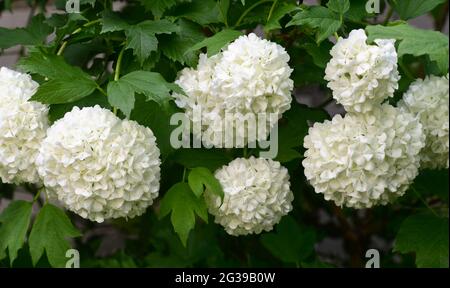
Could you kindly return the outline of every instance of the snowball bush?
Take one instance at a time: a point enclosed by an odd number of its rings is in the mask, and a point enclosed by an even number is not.
[[[403,195],[409,185],[417,175],[420,161],[419,153],[425,144],[425,136],[422,130],[422,126],[414,115],[385,104],[378,108],[374,108],[371,113],[350,113],[343,117],[336,115],[332,120],[321,123],[317,123],[309,129],[309,134],[304,138],[305,156],[303,164],[306,177],[318,193],[323,193],[326,200],[333,200],[337,205],[358,208],[368,208],[379,204],[384,205]]]
[[[252,33],[251,34],[239,37],[220,53],[209,58],[205,54],[201,54],[197,69],[187,68],[181,71],[176,83],[184,89],[187,95],[174,94],[178,106],[185,109],[185,113],[192,122],[201,120],[202,124],[203,139],[208,144],[217,147],[224,147],[224,128],[226,124],[236,130],[236,121],[253,117],[257,118],[258,113],[273,113],[277,115],[276,120],[281,117],[281,114],[290,108],[291,94],[293,87],[293,81],[289,78],[292,71],[288,64],[289,56],[283,47],[275,43],[262,39]],[[237,143],[248,144],[248,131],[258,131],[256,125],[245,123],[245,130],[236,132]],[[257,133],[256,140],[265,140],[272,126],[267,114],[265,133]],[[194,108],[200,107],[202,111],[201,119],[197,120],[193,117]],[[235,147],[243,147],[234,143]],[[226,118],[227,112],[231,117]]]
[[[329,81],[328,86],[333,92],[333,96],[338,103],[342,104],[347,111],[362,112],[366,112],[371,110],[380,104],[388,97],[392,97],[394,92],[398,87],[399,74],[397,70],[397,55],[394,44],[395,40],[379,39],[375,40],[375,45],[367,45],[367,37],[363,29],[351,31],[347,39],[340,38],[330,52],[332,58],[327,65],[325,72],[325,80]]]
[[[448,75],[443,77],[431,76],[427,77],[423,80],[419,79],[412,83],[407,92],[403,95],[403,99],[399,103],[399,107],[408,111],[418,116],[426,134],[426,146],[421,152],[421,168],[432,168],[436,169],[449,167],[449,82]]]
[[[287,169],[282,166],[278,162],[267,159],[250,157],[249,159],[241,158],[236,159],[216,171],[215,176],[222,185],[224,192],[223,204],[219,197],[207,191],[205,193],[206,202],[210,213],[215,216],[215,222],[223,226],[228,234],[236,236],[256,233],[257,234],[263,231],[268,231],[272,230],[273,226],[279,222],[282,217],[292,210],[292,206],[293,194],[290,189],[289,175]]]
[[[43,142],[37,159],[38,171],[51,195],[59,200],[70,210],[85,218],[102,223],[105,219],[123,217],[132,218],[142,214],[158,195],[160,176],[160,152],[156,144],[156,140],[151,130],[139,125],[135,121],[121,120],[108,110],[96,106],[80,109],[76,107],[71,111],[49,128],[47,137]]]
[[[40,103],[33,101],[28,101],[38,88],[38,84],[28,75],[24,74],[2,67],[0,70],[0,178],[5,183],[18,183],[23,182],[38,183],[39,179],[35,164],[34,164],[41,142],[45,137],[48,126],[48,107]]]

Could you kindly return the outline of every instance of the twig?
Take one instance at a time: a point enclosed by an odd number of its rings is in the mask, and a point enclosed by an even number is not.
[[[257,2],[244,11],[236,23],[235,26],[239,26],[242,21],[249,12],[258,6],[265,3],[272,2],[274,1],[272,0],[262,0],[258,2]]]

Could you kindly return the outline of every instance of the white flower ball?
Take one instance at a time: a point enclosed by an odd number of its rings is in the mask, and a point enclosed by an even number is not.
[[[387,104],[385,104],[369,113],[350,113],[343,118],[337,114],[332,120],[314,124],[309,130],[309,134],[304,138],[305,157],[303,161],[304,171],[306,177],[317,193],[323,193],[326,200],[332,200],[339,206],[344,206],[356,208],[369,208],[375,205],[384,205],[403,195],[412,181],[417,176],[420,163],[419,153],[425,144],[425,136],[422,130],[422,126],[412,114],[402,111]]]
[[[37,156],[40,145],[45,136],[48,125],[48,106],[42,104],[34,101],[28,101],[38,88],[38,84],[28,75],[24,74],[2,67],[0,70],[0,177],[3,183],[18,183],[22,182],[39,183],[39,179],[36,167],[34,163]]]
[[[334,99],[339,103],[343,105],[347,112],[367,112],[382,103],[385,99],[393,96],[394,92],[398,87],[398,82],[400,78],[397,68],[397,55],[394,44],[395,40],[378,39],[374,41],[376,45],[367,45],[367,37],[363,29],[351,31],[347,39],[340,38],[331,50],[330,54],[333,57],[327,65],[325,72],[325,80],[329,81],[328,86],[332,91]]]
[[[282,216],[287,214],[293,209],[291,203],[294,197],[290,189],[289,175],[287,169],[282,166],[278,162],[267,159],[250,157],[249,159],[241,158],[236,159],[216,171],[214,176],[219,180],[224,191],[224,198],[222,204],[220,197],[207,191],[205,193],[206,202],[210,213],[215,216],[215,222],[223,226],[228,234],[236,236],[256,233],[257,234],[263,231],[268,231],[272,230],[273,226],[279,222]]]
[[[102,222],[106,219],[123,217],[130,218],[141,215],[158,195],[160,176],[160,152],[156,144],[156,140],[151,130],[139,125],[135,121],[121,120],[108,110],[96,106],[80,109],[76,106],[61,119],[57,121],[49,128],[47,138],[43,141],[37,161],[38,171],[51,195],[55,196],[65,207],[79,215],[92,221]]]
[[[214,81],[213,89],[226,100],[224,103],[227,111],[262,113],[276,113],[281,114],[290,109],[291,97],[291,92],[293,89],[293,82],[290,78],[292,71],[288,64],[290,58],[285,49],[281,46],[277,44],[261,38],[252,33],[247,36],[241,36],[233,42],[223,51],[221,60],[215,67]]]
[[[445,168],[449,168],[449,80],[448,75],[444,77],[431,76],[427,77],[423,80],[419,79],[412,83],[407,92],[403,95],[403,99],[398,104],[401,108],[418,116],[426,134],[426,146],[421,152],[421,168],[428,168],[436,169]]]
[[[220,53],[210,58],[203,54],[201,55],[197,69],[186,68],[181,73],[176,83],[182,87],[188,96],[174,94],[175,99],[178,106],[185,109],[185,113],[194,125],[201,121],[202,140],[207,145],[221,148],[225,146],[225,140],[228,136],[225,132],[225,127],[235,135],[235,142],[232,147],[242,147],[251,142],[265,140],[269,134],[272,127],[285,111],[290,110],[291,94],[293,87],[293,81],[289,78],[292,71],[288,64],[289,56],[283,47],[275,43],[261,39],[253,33],[247,36],[241,36]],[[201,117],[194,117],[193,110],[201,108]],[[266,119],[258,118],[258,114],[264,114]],[[258,120],[264,123],[258,128]],[[274,113],[271,117],[269,113]]]

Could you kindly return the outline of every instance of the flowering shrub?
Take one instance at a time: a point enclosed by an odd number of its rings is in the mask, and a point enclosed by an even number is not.
[[[65,1],[33,0],[28,27],[11,29],[0,27],[0,51],[20,44],[23,54],[15,65],[0,67],[0,267],[66,267],[68,248],[78,249],[81,267],[365,267],[368,249],[379,249],[382,267],[448,267],[448,209],[449,123],[448,36],[442,33],[445,1],[382,1],[380,14],[363,0],[330,0],[315,4],[291,0],[157,0],[107,1],[79,0],[80,11],[72,11]],[[436,31],[417,28],[406,21],[425,14],[435,23]],[[0,13],[9,13],[11,1],[1,1]]]

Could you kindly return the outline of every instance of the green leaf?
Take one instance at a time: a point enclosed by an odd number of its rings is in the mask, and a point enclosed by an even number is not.
[[[133,26],[128,26],[130,27],[126,30],[127,42],[127,46],[125,47],[132,49],[134,54],[142,65],[145,60],[150,56],[151,52],[157,50],[158,40],[155,35],[158,34],[169,34],[177,31],[178,27],[170,21],[165,19],[161,20],[157,20],[153,21],[149,20],[145,21]]]
[[[31,100],[38,101],[45,104],[61,104],[66,103],[73,102],[89,95],[96,89],[96,83],[91,80],[80,78],[82,79],[72,78],[64,78],[51,80],[40,85],[36,93],[32,96]]]
[[[149,57],[152,51],[156,51],[157,47],[158,41],[155,35],[148,34],[139,27],[134,27],[127,30],[126,34],[128,42],[126,47],[132,49],[134,54],[142,65],[145,60]]]
[[[366,29],[369,41],[373,41],[375,39],[396,39],[399,43],[397,50],[399,57],[408,54],[415,56],[429,55],[431,61],[435,61],[439,68],[442,74],[446,74],[449,66],[449,61],[448,57],[449,53],[449,37],[437,31],[425,30],[415,28],[407,24],[401,24],[387,27],[379,25],[373,26],[367,26]]]
[[[227,27],[228,25],[228,19],[227,19],[229,7],[230,5],[230,0],[218,0],[217,4],[220,12],[220,18],[222,23],[226,24]]]
[[[68,34],[70,34],[82,25],[88,22],[89,20],[80,13],[70,13],[65,15],[66,20],[63,26],[57,28],[55,32],[56,36],[54,40],[54,43],[58,43],[62,41],[66,38]],[[93,26],[88,28],[86,28],[92,31],[91,29],[96,27]],[[73,35],[72,40],[76,37],[76,35]],[[62,8],[65,9],[65,7]]]
[[[80,0],[80,3],[81,5],[88,4],[92,7],[96,6],[95,5],[96,0]]]
[[[191,170],[188,177],[188,183],[190,187],[196,196],[199,197],[204,193],[204,186],[209,191],[223,199],[224,193],[222,187],[220,183],[211,172],[208,168],[202,167],[198,167]]]
[[[331,42],[327,41],[320,43],[320,45],[318,45],[314,43],[306,43],[302,45],[301,45],[313,59],[314,64],[317,66],[321,68],[325,68],[327,64],[330,60],[331,56],[329,52],[332,47],[332,46]]]
[[[142,22],[137,25],[139,27],[144,31],[149,34],[170,34],[170,33],[178,31],[178,26],[175,24],[166,19],[161,19],[163,20],[153,20],[155,21],[150,20],[144,21]]]
[[[416,263],[417,267],[422,268],[436,267],[449,268],[449,223],[448,218],[441,218],[429,213],[410,215],[402,224],[396,238],[393,251],[403,253],[409,253],[414,252],[416,255]]]
[[[111,11],[107,10],[105,10],[102,14],[102,28],[101,33],[120,31],[124,30],[130,27],[130,25],[123,20],[115,13]]]
[[[320,6],[314,6],[308,10],[304,10],[296,14],[293,18],[286,26],[299,25],[306,25],[317,30],[316,35],[316,42],[320,43],[338,30],[342,24],[341,20],[339,16],[328,9],[324,7]]]
[[[7,29],[7,28],[0,27],[0,49],[5,49],[17,45],[37,45],[41,44],[46,40],[47,36],[53,32],[53,28],[48,25],[45,21],[45,15],[40,14],[33,17],[28,27],[24,28]]]
[[[261,235],[261,241],[264,247],[270,251],[277,258],[286,263],[298,264],[311,255],[314,251],[314,246],[316,238],[315,232],[311,229],[301,228],[291,216],[285,216],[276,227],[276,233],[274,232]]]
[[[17,66],[22,70],[26,72],[39,74],[50,79],[73,79],[88,80],[94,82],[89,75],[84,72],[78,67],[72,66],[65,62],[63,57],[45,53],[37,49],[31,49],[29,56],[25,58],[21,58]]]
[[[161,152],[163,162],[174,150],[170,142],[170,134],[174,128],[170,124],[170,116],[177,111],[173,102],[170,102],[169,109],[161,109],[160,105],[153,101],[147,101],[143,95],[138,94],[136,97],[136,104],[131,114],[130,119],[137,121],[141,125],[151,128],[156,138],[157,144]]]
[[[179,5],[170,11],[170,15],[184,18],[192,21],[197,23],[201,25],[205,25],[213,23],[217,23],[221,22],[222,16],[221,18],[220,10],[215,0],[192,0],[192,3],[183,3]]]
[[[351,3],[350,9],[345,13],[345,18],[350,20],[352,21],[359,22],[363,20],[369,16],[373,16],[375,14],[373,13],[368,13],[366,9],[367,0],[352,0]]]
[[[218,168],[224,165],[229,163],[232,159],[221,149],[178,149],[173,156],[173,160],[187,168],[204,167],[208,168],[209,170],[214,171]]]
[[[178,3],[187,2],[191,2],[191,0],[139,0],[140,3],[144,6],[147,11],[151,11],[154,16],[159,18],[163,15],[166,10],[172,7]]]
[[[226,29],[221,31],[214,35],[198,43],[185,52],[188,52],[198,50],[204,47],[207,47],[207,51],[209,57],[218,53],[223,47],[237,38],[243,34],[239,31]]]
[[[432,196],[437,196],[446,201],[448,201],[449,197],[449,174],[447,169],[437,170],[425,169],[427,170],[421,170],[418,176],[414,179],[414,183],[411,187],[416,190],[423,195],[427,197]]]
[[[45,204],[39,212],[33,225],[29,238],[29,242],[30,252],[33,264],[35,266],[45,251],[46,252],[47,258],[52,267],[64,267],[67,260],[66,255],[67,250],[71,248],[70,243],[65,239],[68,237],[78,237],[82,235],[79,232],[72,224],[70,220],[64,212],[59,208],[50,204]]]
[[[53,28],[49,26],[46,22],[46,18],[43,14],[39,14],[35,16],[34,16],[31,21],[28,25],[26,29],[30,35],[34,38],[35,43],[33,43],[33,45],[37,45],[43,43],[41,42],[45,42],[47,37],[53,32]]]
[[[75,106],[80,108],[85,107],[92,107],[98,105],[103,108],[108,109],[112,109],[108,102],[108,98],[98,91],[94,91],[94,93],[77,101],[63,104],[56,104],[50,105],[49,115],[49,119],[52,123],[61,118],[68,112],[72,110]]]
[[[283,163],[291,161],[295,159],[298,159],[302,157],[302,154],[295,150],[294,151],[294,147],[282,147],[278,152],[275,160],[281,163]]]
[[[190,232],[195,226],[195,215],[197,215],[207,223],[208,219],[207,210],[203,198],[197,198],[191,190],[187,183],[177,183],[169,189],[169,190],[161,201],[160,212],[161,219],[171,213],[171,221],[175,231],[179,236],[184,246],[185,246]]]
[[[162,105],[171,99],[170,91],[174,91],[180,92],[179,87],[174,84],[169,83],[164,79],[162,75],[156,72],[142,71],[134,71],[120,78],[119,82],[125,83],[132,88],[134,92],[144,94],[148,100],[152,100]]]
[[[176,34],[168,35],[161,35],[160,40],[160,48],[165,56],[174,61],[177,61],[184,65],[184,64],[188,64],[190,66],[194,66],[198,59],[197,53],[192,51],[191,52],[187,51],[194,45],[202,41],[205,37],[201,31],[202,27],[196,24],[186,20],[181,19],[177,22],[179,26],[179,30]]]
[[[108,100],[111,106],[119,108],[129,119],[132,109],[133,110],[135,102],[135,97],[133,88],[129,84],[124,81],[112,81],[108,83],[107,90]]]
[[[302,268],[336,268],[332,264],[326,263],[316,259],[314,261],[310,262],[301,262],[300,264]]]
[[[58,28],[63,26],[67,23],[68,19],[68,18],[67,14],[54,14],[45,20],[45,24],[46,23],[52,27],[58,27]]]
[[[411,0],[392,0],[391,3],[396,12],[399,14],[400,18],[404,20],[408,20],[424,14],[432,10],[437,6],[447,1],[445,0],[427,0],[423,1]]]
[[[264,27],[264,31],[268,31],[282,28],[279,22],[285,15],[300,9],[297,5],[290,3],[279,3],[273,11],[271,16]]]
[[[0,260],[6,257],[6,248],[9,253],[10,266],[18,256],[18,252],[24,243],[27,231],[29,226],[32,209],[32,202],[18,200],[10,203],[8,207],[4,210],[0,216]]]
[[[180,87],[175,84],[169,83],[165,81],[161,74],[155,72],[143,71],[134,71],[124,76],[117,81],[110,82],[107,88],[108,100],[111,105],[118,108],[129,118],[135,105],[135,93],[144,94],[147,98],[147,100],[153,100],[165,108],[168,102],[171,98],[170,91],[176,91],[179,93],[183,93]]]
[[[294,148],[299,149],[302,145],[303,139],[307,134],[310,126],[315,122],[322,122],[330,117],[328,115],[324,110],[317,108],[310,108],[305,105],[294,102],[290,110],[285,113],[279,123],[278,137],[279,141],[278,153],[275,159],[280,162],[288,162],[296,158],[300,158],[301,154],[297,152]]]
[[[341,15],[345,14],[349,9],[350,7],[350,1],[348,0],[330,0],[327,4],[328,8],[332,11],[337,13]]]

